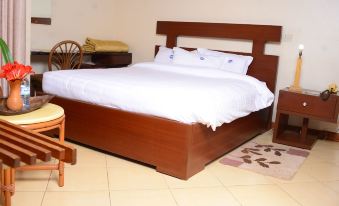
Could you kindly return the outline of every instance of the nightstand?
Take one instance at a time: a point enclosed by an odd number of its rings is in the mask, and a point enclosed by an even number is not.
[[[328,122],[336,123],[338,118],[339,106],[339,96],[332,94],[327,101],[322,100],[319,96],[320,92],[309,90],[303,90],[300,92],[296,92],[290,91],[289,92],[287,88],[279,91],[279,95],[276,118],[274,126],[273,142],[287,145],[307,149],[311,149],[316,141],[317,137],[308,134],[308,127],[309,119],[315,119]],[[299,130],[291,130],[288,124],[288,120],[290,115],[299,116],[303,118],[302,125]]]

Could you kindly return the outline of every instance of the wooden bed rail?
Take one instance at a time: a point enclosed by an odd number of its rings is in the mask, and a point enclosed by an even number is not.
[[[1,192],[2,199],[5,206],[11,206],[11,197],[14,193],[15,187],[15,169],[23,169],[36,164],[38,159],[45,162],[51,160],[51,157],[55,158],[67,163],[74,164],[76,163],[76,149],[68,145],[52,139],[46,136],[23,128],[2,120],[0,120],[0,150]]]

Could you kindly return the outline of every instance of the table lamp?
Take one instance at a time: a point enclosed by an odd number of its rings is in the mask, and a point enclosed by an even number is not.
[[[302,58],[302,54],[304,47],[304,45],[300,44],[299,47],[299,56],[298,56],[296,68],[294,81],[293,85],[289,87],[289,91],[301,92],[302,90],[302,88],[300,86],[300,76],[301,72]]]

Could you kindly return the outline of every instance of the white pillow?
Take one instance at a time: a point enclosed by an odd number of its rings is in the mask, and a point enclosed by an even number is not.
[[[173,54],[174,56],[173,49],[168,48],[163,46],[160,46],[157,54],[155,57],[154,62],[161,63],[172,63],[173,59]]]
[[[246,74],[248,70],[249,65],[252,63],[254,57],[250,56],[239,55],[214,51],[202,48],[198,48],[198,53],[202,55],[212,56],[216,57],[220,57],[223,58],[223,62],[220,68],[220,69],[231,72],[242,74]]]
[[[191,52],[178,47],[174,47],[173,49],[174,53],[173,64],[184,65],[191,66],[195,66],[213,68],[218,68],[222,65],[223,61],[218,57],[203,55],[199,54],[196,50]]]

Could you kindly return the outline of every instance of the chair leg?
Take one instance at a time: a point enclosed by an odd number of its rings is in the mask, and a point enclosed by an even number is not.
[[[13,172],[14,169],[8,168],[3,171],[5,172],[2,172],[2,176],[3,184],[1,185],[2,189],[2,191],[4,199],[4,206],[11,206],[11,197],[14,193],[14,177],[12,176]]]
[[[11,176],[11,180],[10,184],[14,187],[15,183],[15,178],[16,170],[13,168],[10,169]],[[15,190],[14,188],[11,192],[12,197],[13,196],[15,192]]]
[[[64,162],[60,161],[59,161],[58,165],[59,175],[59,179],[58,183],[59,187],[63,187],[64,185]],[[64,118],[60,125],[59,130],[59,141],[62,143],[64,143],[64,139],[65,133],[64,134],[65,128],[65,120]]]
[[[4,185],[4,171],[1,167],[0,174],[0,204],[3,205],[4,205],[4,191],[2,186]]]

